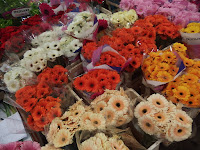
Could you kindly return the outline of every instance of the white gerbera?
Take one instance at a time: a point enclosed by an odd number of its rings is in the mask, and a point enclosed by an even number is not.
[[[6,83],[8,84],[6,84],[9,91],[13,93],[20,89],[21,87],[20,88],[20,84],[19,80],[12,80],[8,82]]]

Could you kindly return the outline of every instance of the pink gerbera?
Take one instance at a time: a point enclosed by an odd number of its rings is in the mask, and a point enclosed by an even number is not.
[[[43,3],[39,5],[40,10],[42,15],[45,16],[50,16],[48,17],[55,15],[54,11],[52,10],[52,6],[51,8],[48,4],[45,3]]]
[[[21,145],[21,150],[40,150],[41,149],[39,143],[30,141],[24,141]]]

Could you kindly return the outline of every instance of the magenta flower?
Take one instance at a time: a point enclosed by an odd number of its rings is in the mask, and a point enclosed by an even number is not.
[[[199,12],[198,11],[197,5],[196,5],[192,3],[188,3],[187,8],[187,10],[195,12]]]
[[[29,141],[24,141],[21,145],[21,149],[19,150],[40,150],[41,148],[39,144],[40,143]]]
[[[119,7],[123,10],[128,10],[133,8],[134,6],[130,0],[125,0],[120,2],[120,6]]]
[[[136,14],[143,15],[146,11],[146,6],[142,5],[138,5],[140,6],[137,6],[136,12],[138,13]]]
[[[52,9],[53,8],[48,5],[48,4],[45,3],[43,3],[39,5],[40,10],[42,15],[45,16],[50,17],[56,14],[54,12]]]

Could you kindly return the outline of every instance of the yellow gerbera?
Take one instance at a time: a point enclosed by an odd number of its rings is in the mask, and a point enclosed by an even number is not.
[[[180,51],[186,51],[187,49],[188,48],[184,46],[184,44],[179,43],[175,43],[174,42],[173,47],[176,51],[182,52]]]
[[[150,76],[152,79],[153,80],[157,80],[157,77],[158,71],[153,71]]]
[[[173,80],[173,76],[169,73],[166,71],[159,71],[157,75],[158,79],[158,81],[164,82],[168,82],[172,80]]]
[[[178,73],[179,68],[175,65],[171,65],[173,66],[170,66],[169,71],[170,74],[174,76]]]
[[[189,89],[183,86],[179,86],[173,90],[174,94],[175,97],[179,99],[187,100],[190,96],[190,92]]]
[[[169,82],[171,83],[168,83],[167,87],[164,89],[167,91],[171,91],[175,89],[175,88],[179,85],[173,82]]]
[[[189,67],[193,66],[194,62],[194,60],[188,58],[184,58],[183,61],[186,67]]]
[[[153,72],[156,66],[154,65],[150,65],[152,66],[149,66],[147,70],[151,73]]]
[[[187,33],[199,33],[200,31],[200,30],[199,26],[191,26],[187,27],[184,31]]]
[[[199,26],[200,28],[200,23],[194,22],[190,23],[186,26],[188,27],[193,26]]]
[[[157,52],[150,52],[149,55],[150,57],[155,58],[160,56],[161,55]]]
[[[147,71],[148,67],[149,65],[151,65],[146,62],[145,61],[142,65],[142,71],[145,72]]]
[[[187,74],[182,76],[182,80],[187,83],[191,84],[199,82],[198,81],[198,77],[192,74],[188,74],[190,73]]]
[[[155,68],[156,71],[164,71],[169,69],[171,67],[166,63],[162,63],[158,64]]]
[[[173,62],[174,62],[174,61],[176,58],[175,54],[171,52],[166,52],[164,53],[163,53],[162,57],[163,57],[165,62],[170,62],[168,63]]]
[[[145,71],[145,78],[149,80],[151,79],[151,73],[147,71],[146,73]]]

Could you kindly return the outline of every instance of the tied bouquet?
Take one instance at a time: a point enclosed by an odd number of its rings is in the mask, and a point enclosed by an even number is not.
[[[141,102],[136,106],[134,113],[135,117],[138,118],[138,124],[141,129],[146,133],[150,135],[153,135],[159,138],[170,141],[170,142],[177,141],[181,141],[186,139],[190,137],[192,130],[192,124],[193,120],[183,111],[175,105],[172,103],[167,101],[167,99],[163,96],[159,94],[154,94],[147,98],[147,101]]]

